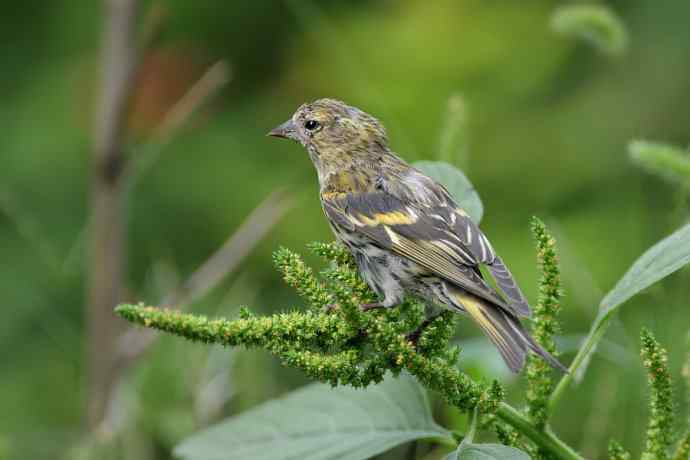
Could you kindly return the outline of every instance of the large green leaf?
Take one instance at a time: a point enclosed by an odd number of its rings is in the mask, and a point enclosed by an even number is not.
[[[463,442],[457,450],[446,456],[444,460],[530,460],[529,455],[518,449],[511,447],[498,444],[476,444]]]
[[[552,398],[552,402],[559,398],[572,377],[581,378],[585,371],[590,359],[616,311],[626,301],[644,289],[679,269],[690,262],[690,224],[687,224],[649,249],[638,259],[610,292],[602,300],[598,314],[583,345],[574,360],[570,368],[571,373],[565,376],[556,389]]]
[[[475,223],[479,223],[483,215],[483,206],[479,196],[475,189],[467,177],[460,170],[449,164],[444,162],[424,161],[420,161],[413,164],[413,166],[426,174],[441,184],[448,190],[458,203],[469,215]]]
[[[617,284],[605,297],[601,303],[601,312],[599,316],[606,315],[633,296],[654,283],[664,278],[690,262],[690,224],[683,227],[653,246],[640,257]]]
[[[270,401],[203,431],[182,442],[175,450],[176,455],[188,460],[230,460],[241,459],[264,460],[364,460],[403,443],[421,438],[450,437],[448,432],[434,422],[426,394],[413,377],[403,374],[398,378],[388,377],[380,384],[364,390],[347,387],[332,388],[322,384],[312,384],[293,392],[282,398]]]

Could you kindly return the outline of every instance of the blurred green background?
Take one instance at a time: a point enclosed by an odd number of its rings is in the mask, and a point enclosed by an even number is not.
[[[548,25],[554,9],[568,2],[527,0],[273,1],[166,0],[142,5],[142,18],[154,7],[163,12],[160,30],[144,55],[128,129],[128,154],[135,157],[157,147],[151,139],[166,112],[214,61],[226,60],[232,80],[180,129],[132,190],[127,209],[127,299],[155,303],[181,279],[198,267],[266,196],[280,187],[289,191],[295,204],[235,272],[191,309],[210,314],[234,315],[241,304],[266,313],[300,305],[272,268],[271,251],[282,245],[301,251],[309,241],[332,239],[318,203],[316,177],[301,147],[265,137],[267,131],[290,116],[299,104],[320,97],[336,97],[377,116],[386,125],[393,149],[408,160],[436,159],[449,96],[460,93],[466,106],[468,157],[457,159],[485,201],[483,227],[532,300],[536,295],[537,267],[527,220],[534,214],[546,220],[559,240],[566,292],[562,332],[572,341],[587,331],[601,297],[643,251],[688,219],[687,193],[639,170],[629,162],[625,147],[631,139],[646,138],[686,146],[690,140],[690,3],[683,1],[622,0],[606,2],[626,23],[630,37],[626,54],[609,58],[585,43],[557,35]],[[29,0],[4,3],[0,21],[0,140],[0,414],[0,459],[96,458],[168,459],[172,445],[202,426],[295,388],[306,381],[299,373],[283,368],[265,352],[208,348],[165,336],[127,373],[109,410],[110,429],[89,435],[85,428],[85,289],[89,179],[104,10],[98,1]],[[688,273],[683,270],[629,303],[607,337],[614,345],[596,357],[584,383],[570,390],[553,423],[561,437],[593,459],[602,456],[611,435],[639,453],[647,410],[644,372],[637,356],[639,328],[646,324],[669,349],[672,371],[679,376],[690,319],[687,309]],[[505,380],[511,400],[521,401],[523,383],[470,357],[460,363],[476,374]],[[459,416],[438,404],[438,419],[452,427]],[[459,329],[459,340],[472,340],[479,332],[465,321]],[[494,350],[479,343],[481,353],[493,358]],[[678,386],[679,409],[687,411]],[[105,457],[94,445],[109,445]]]

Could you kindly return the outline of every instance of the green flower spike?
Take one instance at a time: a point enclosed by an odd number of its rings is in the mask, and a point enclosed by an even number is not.
[[[649,330],[643,329],[641,333],[642,350],[641,355],[644,365],[647,370],[651,393],[650,408],[650,419],[648,424],[646,446],[641,460],[665,460],[669,458],[668,450],[671,443],[673,422],[673,414],[671,386],[671,379],[667,362],[667,352],[658,343]]]
[[[532,217],[532,231],[536,240],[537,255],[542,274],[539,285],[539,297],[534,309],[533,335],[536,341],[547,351],[557,356],[555,343],[553,337],[560,329],[557,317],[560,310],[560,301],[562,296],[560,274],[557,256],[555,250],[555,240],[548,232],[544,224],[540,219]],[[548,420],[548,400],[553,390],[554,384],[551,377],[552,371],[549,365],[539,357],[530,354],[528,361],[527,369],[528,387],[527,395],[528,405],[527,412],[537,428],[544,429]]]

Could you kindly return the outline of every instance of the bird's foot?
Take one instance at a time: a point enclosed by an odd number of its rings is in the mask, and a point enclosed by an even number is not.
[[[362,304],[360,307],[361,311],[365,312],[376,309],[385,308],[387,307],[380,302],[374,302],[376,303],[372,303]]]
[[[410,343],[414,346],[417,347],[420,336],[424,329],[421,326],[406,335],[406,341]]]
[[[416,347],[419,342],[419,339],[426,328],[430,324],[424,321],[419,327],[405,336],[405,340],[406,340]]]
[[[421,335],[426,329],[441,313],[437,313],[425,319],[415,330],[411,332],[406,335],[406,340],[411,343],[416,347],[418,344],[419,339]]]

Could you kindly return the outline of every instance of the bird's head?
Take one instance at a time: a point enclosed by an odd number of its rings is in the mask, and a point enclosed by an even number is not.
[[[298,108],[291,118],[268,133],[269,136],[291,139],[300,143],[306,148],[319,173],[320,177],[330,172],[335,172],[365,162],[375,162],[388,153],[386,133],[382,125],[372,116],[354,107],[333,99],[320,99],[311,103],[305,104]]]

